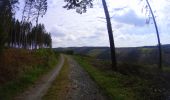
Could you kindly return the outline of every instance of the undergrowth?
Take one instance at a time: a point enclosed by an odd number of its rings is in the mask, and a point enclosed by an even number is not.
[[[0,87],[0,100],[11,100],[13,97],[22,92],[27,88],[32,85],[33,85],[36,80],[42,75],[46,73],[52,69],[56,64],[58,55],[57,56],[49,49],[40,49],[32,51],[21,49],[7,49],[0,58],[1,59],[0,64],[0,82],[1,80]]]
[[[112,100],[165,100],[167,95],[165,94],[170,92],[166,92],[165,87],[169,88],[167,87],[169,86],[165,86],[165,82],[167,83],[160,73],[157,69],[147,68],[144,66],[138,65],[120,64],[118,67],[119,70],[116,72],[112,70],[110,65],[107,62],[98,60],[92,58],[79,56],[75,56],[75,58],[84,69],[88,72],[91,77],[99,86],[110,98]]]

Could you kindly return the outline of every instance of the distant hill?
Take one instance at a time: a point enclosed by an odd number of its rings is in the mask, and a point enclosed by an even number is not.
[[[119,62],[135,63],[144,64],[157,64],[158,60],[158,50],[157,46],[145,46],[143,47],[130,47],[120,48],[116,48],[116,52],[117,58]],[[110,48],[108,47],[68,47],[66,48],[54,48],[54,50],[62,52],[70,50],[74,52],[75,54],[79,54],[88,56],[93,57],[99,59],[109,60],[110,58]],[[162,45],[163,58],[163,62],[164,66],[170,66],[170,44],[166,44],[168,45]]]

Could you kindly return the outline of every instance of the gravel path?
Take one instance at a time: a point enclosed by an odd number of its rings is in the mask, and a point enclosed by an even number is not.
[[[15,100],[41,100],[41,98],[46,92],[50,86],[53,81],[54,81],[60,70],[63,65],[64,61],[64,59],[63,55],[61,55],[59,63],[54,70],[53,70],[47,74],[43,76],[40,80],[37,80],[39,81],[35,83],[34,86],[31,87],[26,91],[20,95],[15,98]]]
[[[71,89],[70,89],[66,98],[68,98],[65,100],[108,100],[101,92],[98,87],[94,82],[89,76],[87,72],[83,70],[83,68],[79,66],[79,64],[73,59],[69,56],[67,56],[70,69],[69,78],[71,81]]]

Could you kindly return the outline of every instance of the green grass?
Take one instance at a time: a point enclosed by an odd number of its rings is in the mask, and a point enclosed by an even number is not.
[[[136,99],[135,95],[131,89],[127,88],[122,86],[122,84],[120,84],[120,79],[125,78],[125,77],[118,73],[107,73],[103,72],[100,70],[94,67],[93,67],[86,61],[80,57],[76,56],[78,57],[75,57],[75,58],[84,69],[88,72],[91,77],[104,91],[112,100],[134,100]]]
[[[104,49],[94,49],[90,51],[86,54],[92,57],[97,57],[100,53],[104,51]]]
[[[0,100],[10,100],[18,94],[21,93],[30,86],[34,84],[36,80],[38,80],[41,76],[42,75],[48,72],[52,69],[53,69],[56,64],[57,64],[57,60],[55,56],[56,55],[53,55],[51,51],[45,50],[37,50],[36,52],[35,50],[35,55],[37,55],[32,57],[37,57],[43,60],[43,63],[40,64],[38,63],[33,66],[26,66],[31,68],[28,69],[30,70],[26,70],[22,73],[23,74],[19,76],[15,79],[13,79],[13,80],[6,83],[0,86]],[[19,70],[22,71],[24,70]]]
[[[153,50],[154,49],[148,48],[140,48],[141,52],[144,53],[151,53]]]
[[[63,97],[64,99],[66,92],[67,94],[67,92],[69,88],[69,80],[68,76],[69,70],[67,58],[64,63],[64,65],[61,70],[59,74],[49,89],[43,98],[43,100],[62,100]]]

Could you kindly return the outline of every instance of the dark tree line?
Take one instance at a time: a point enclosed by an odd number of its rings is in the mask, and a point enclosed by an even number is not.
[[[12,5],[15,5],[17,2],[17,0],[0,0],[0,50],[2,50],[2,48],[3,48],[6,41],[7,41],[8,36],[7,32],[8,34],[11,26],[10,25],[12,21],[11,21],[13,14],[13,9],[14,9]]]
[[[52,46],[52,42],[50,33],[48,33],[45,29],[44,25],[38,23],[39,16],[43,16],[45,13],[47,9],[47,0],[25,0],[25,4],[22,15],[22,20],[20,21],[16,20],[14,16],[15,15],[15,11],[17,7],[18,0],[0,0],[0,41],[0,50],[2,50],[6,45],[7,47],[20,48],[32,49],[39,48],[48,48]],[[30,20],[31,17],[35,17],[32,19],[36,19],[36,26],[33,26],[32,22]]]
[[[22,23],[17,20],[13,19],[9,34],[8,35],[8,42],[5,44],[9,47],[18,48],[25,48],[29,49],[40,48],[46,48],[51,47],[51,42],[52,42],[51,38],[50,33],[46,32],[45,28],[43,24],[39,24],[35,26],[34,25],[33,27],[31,22],[22,22]]]

